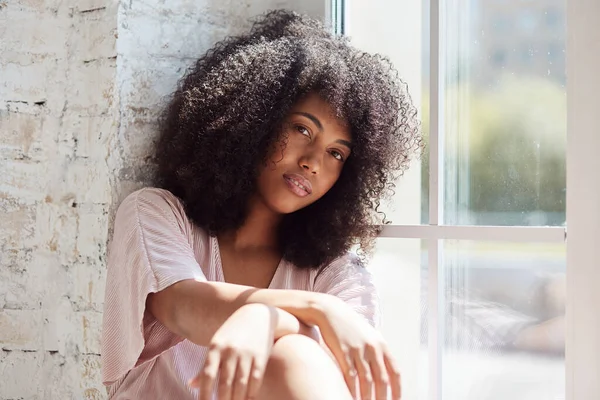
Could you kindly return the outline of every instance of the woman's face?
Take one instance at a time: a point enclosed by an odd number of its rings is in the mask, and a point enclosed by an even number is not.
[[[284,130],[281,141],[277,143],[266,165],[262,168],[258,180],[258,194],[267,207],[279,214],[288,214],[301,209],[315,202],[331,189],[341,174],[344,164],[350,155],[352,146],[350,132],[344,121],[335,116],[329,104],[316,94],[311,94],[299,101],[291,110],[284,122]]]

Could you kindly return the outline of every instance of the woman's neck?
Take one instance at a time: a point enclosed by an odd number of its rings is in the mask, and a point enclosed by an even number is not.
[[[230,248],[241,251],[248,250],[264,250],[279,249],[278,228],[283,216],[275,213],[270,209],[261,201],[257,199],[253,199],[250,203],[249,210],[246,220],[242,226],[233,232],[229,232],[219,236],[219,240],[228,244]]]

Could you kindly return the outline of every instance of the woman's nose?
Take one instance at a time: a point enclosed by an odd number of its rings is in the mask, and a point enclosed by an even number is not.
[[[315,151],[309,152],[303,156],[300,160],[300,166],[305,170],[313,174],[317,174],[320,170],[321,162]]]

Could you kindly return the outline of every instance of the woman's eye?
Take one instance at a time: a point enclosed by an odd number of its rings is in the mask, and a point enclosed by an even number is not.
[[[335,158],[340,161],[344,161],[344,159],[343,155],[339,152],[334,150],[335,151],[331,151],[331,155]]]
[[[297,127],[296,125],[296,130],[300,133],[306,136],[310,137],[310,132],[305,127],[298,125]]]

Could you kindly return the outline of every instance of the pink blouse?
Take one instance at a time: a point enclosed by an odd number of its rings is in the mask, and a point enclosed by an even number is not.
[[[103,380],[111,399],[195,399],[198,393],[188,387],[187,382],[199,372],[204,362],[207,349],[171,332],[144,309],[148,293],[158,292],[179,281],[190,279],[206,281],[224,281],[217,239],[194,225],[186,216],[182,203],[168,191],[154,188],[146,188],[130,194],[120,205],[116,217],[108,261],[102,337],[102,368]],[[376,292],[371,276],[352,256],[348,255],[335,261],[321,272],[313,269],[300,269],[285,261],[280,263],[269,287],[273,289],[293,289],[329,293],[342,299],[375,326],[379,318]]]

